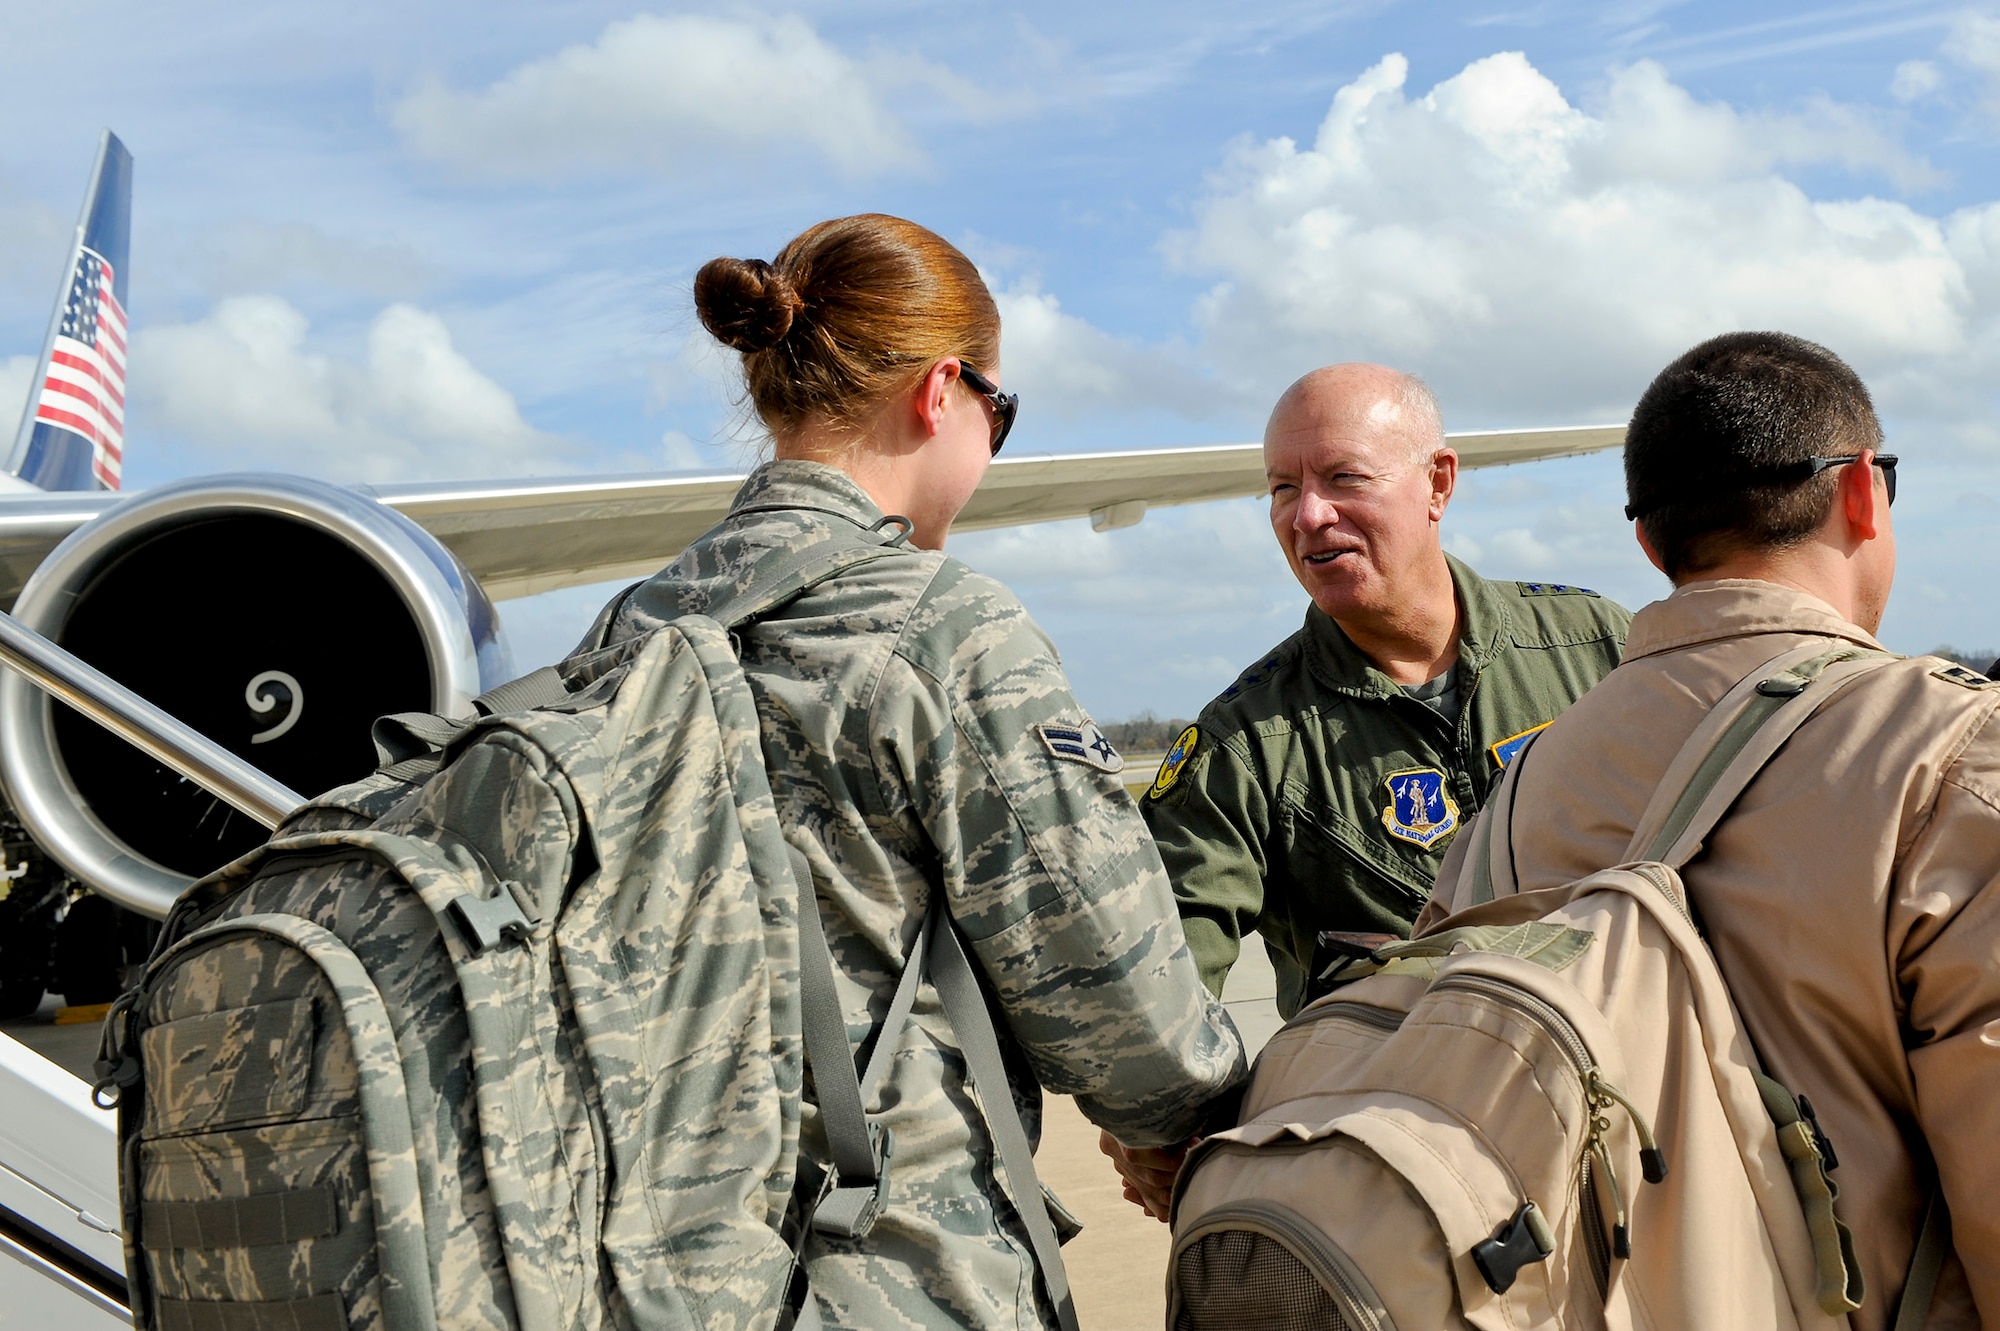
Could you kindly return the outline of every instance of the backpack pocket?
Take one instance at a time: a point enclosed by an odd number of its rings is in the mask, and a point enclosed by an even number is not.
[[[1234,1331],[1247,1325],[1270,1331],[1396,1331],[1397,1325],[1372,1284],[1342,1249],[1302,1215],[1274,1202],[1249,1201],[1215,1210],[1177,1240],[1170,1270],[1168,1331]]]
[[[135,1023],[142,1070],[136,1117],[121,1178],[138,1324],[166,1331],[265,1325],[319,1331],[375,1326],[387,1331],[429,1331],[436,1323],[403,1070],[381,996],[352,952],[329,931],[295,916],[247,915],[199,929],[154,961],[138,997]]]

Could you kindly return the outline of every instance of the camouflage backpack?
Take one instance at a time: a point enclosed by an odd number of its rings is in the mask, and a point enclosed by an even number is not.
[[[136,1325],[162,1331],[429,1331],[435,1328],[762,1328],[818,1324],[798,1259],[808,1233],[865,1234],[885,1193],[892,1142],[868,1123],[810,879],[779,827],[761,750],[759,717],[728,632],[851,567],[898,553],[896,544],[859,541],[812,549],[730,603],[489,693],[472,721],[409,714],[377,723],[382,770],[299,808],[264,847],[197,884],[176,906],[144,980],[108,1017],[98,1096],[118,1107],[123,1224]],[[976,1074],[1002,1077],[988,1015],[954,928],[934,909],[903,977],[864,1082],[880,1078],[928,966]],[[811,1061],[835,1167],[817,1196],[794,1200],[803,1067]],[[993,1124],[1007,1167],[1038,1197],[1031,1162],[1008,1158],[1006,1124]],[[1012,1107],[1004,1082],[980,1089],[982,1104]],[[1050,1291],[1066,1303],[1057,1255]]]

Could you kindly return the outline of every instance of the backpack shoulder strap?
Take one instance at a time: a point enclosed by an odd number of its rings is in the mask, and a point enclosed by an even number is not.
[[[1817,643],[1778,654],[1751,671],[1712,708],[1669,764],[1635,830],[1625,856],[1627,861],[1663,861],[1677,868],[1688,862],[1769,760],[1807,719],[1855,677],[1900,657],[1848,643],[1829,649]],[[1533,749],[1533,740],[1510,762],[1487,807],[1470,831],[1474,838],[1460,872],[1467,881],[1461,905],[1477,905],[1518,892],[1511,838],[1514,797],[1520,774]]]
[[[1058,1237],[1034,1166],[1033,1149],[1017,1109],[992,1014],[956,928],[940,898],[932,900],[877,1036],[865,1071],[856,1072],[808,857],[788,840],[798,885],[799,965],[803,1033],[832,1166],[816,1201],[801,1218],[796,1257],[802,1260],[805,1240],[814,1231],[852,1239],[868,1233],[886,1199],[894,1142],[868,1122],[865,1108],[900,1043],[919,985],[928,974],[958,1043],[1062,1331],[1079,1331]],[[802,1306],[812,1308],[809,1292]]]
[[[1780,655],[1745,676],[1690,735],[1663,776],[1628,845],[1627,860],[1661,861],[1679,869],[1699,852],[1705,840],[1773,756],[1818,709],[1859,676],[1899,658],[1892,654],[1848,644],[1829,649],[1816,644]]]

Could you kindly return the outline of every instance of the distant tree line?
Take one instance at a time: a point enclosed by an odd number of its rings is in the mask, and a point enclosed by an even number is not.
[[[1992,675],[1991,667],[1996,664],[1996,658],[2000,658],[2000,652],[1990,648],[1963,651],[1948,645],[1933,648],[1929,655],[1942,657],[1984,674]]]
[[[1188,719],[1162,719],[1145,710],[1128,721],[1101,724],[1101,729],[1122,754],[1162,753],[1166,751],[1178,736],[1192,721]]]

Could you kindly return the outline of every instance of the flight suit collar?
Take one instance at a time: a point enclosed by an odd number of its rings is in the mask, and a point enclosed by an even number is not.
[[[1685,584],[1666,598],[1643,607],[1633,618],[1623,657],[1627,660],[1733,637],[1780,633],[1817,635],[1845,639],[1875,650],[1885,650],[1871,634],[1845,619],[1827,603],[1803,591],[1768,582],[1745,579],[1721,579]]]
[[[1373,664],[1328,614],[1312,605],[1306,615],[1307,662],[1310,672],[1327,688],[1359,698],[1387,698],[1402,695],[1402,687]],[[1461,614],[1459,652],[1461,680],[1477,674],[1498,654],[1511,619],[1502,600],[1489,583],[1461,561],[1445,555]]]
[[[870,529],[885,515],[858,483],[844,471],[826,464],[804,460],[776,459],[760,465],[745,480],[731,503],[730,516],[764,510],[811,510],[832,514]]]

